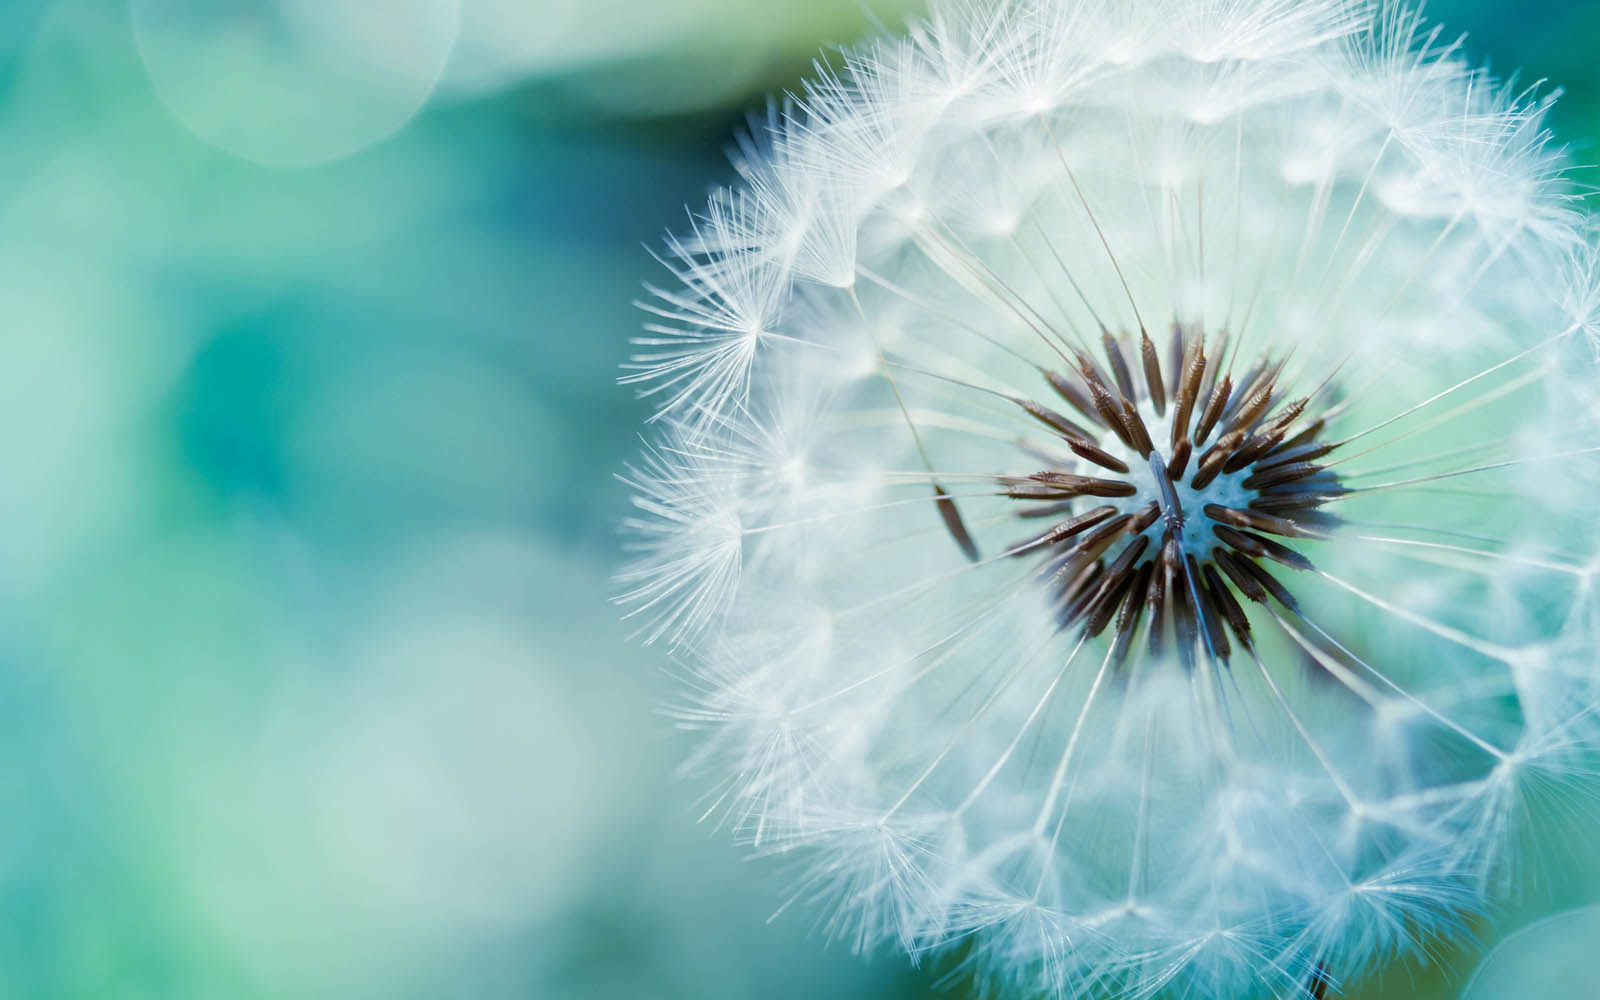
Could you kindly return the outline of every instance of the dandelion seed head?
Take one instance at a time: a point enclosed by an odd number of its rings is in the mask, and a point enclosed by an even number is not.
[[[1459,45],[1404,7],[1337,0],[1017,0],[939,4],[905,34],[846,52],[790,102],[769,106],[734,153],[741,184],[716,194],[660,254],[675,282],[648,295],[649,325],[627,379],[657,404],[654,439],[626,480],[637,495],[622,599],[645,639],[669,646],[687,674],[682,718],[705,737],[690,767],[710,778],[707,813],[803,869],[793,900],[857,948],[893,945],[915,958],[959,947],[981,983],[1027,996],[1330,996],[1394,954],[1424,955],[1517,876],[1514,846],[1543,796],[1593,779],[1597,757],[1600,526],[1591,513],[1600,478],[1600,253],[1543,124],[1547,95],[1500,84],[1460,60]]]

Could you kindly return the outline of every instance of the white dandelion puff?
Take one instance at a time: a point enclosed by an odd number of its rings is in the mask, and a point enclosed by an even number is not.
[[[658,402],[658,439],[626,480],[639,496],[623,600],[689,675],[681,719],[705,735],[691,768],[711,778],[707,809],[767,853],[798,859],[804,875],[792,899],[860,949],[889,943],[916,957],[955,948],[986,983],[1024,996],[1322,997],[1340,992],[1390,956],[1426,953],[1518,881],[1517,849],[1551,801],[1592,784],[1600,752],[1600,520],[1600,249],[1543,123],[1549,97],[1500,83],[1462,61],[1459,46],[1405,7],[1342,0],[986,0],[940,3],[906,35],[849,51],[796,99],[771,107],[736,155],[742,185],[719,194],[662,255],[680,287],[651,292],[654,322],[630,378]]]
[[[771,258],[766,243],[771,234],[771,209],[748,190],[721,191],[711,198],[705,214],[690,219],[690,235],[668,237],[664,254],[657,256],[682,288],[646,287],[651,297],[637,304],[657,318],[635,342],[640,349],[626,367],[632,370],[622,381],[641,385],[640,394],[658,401],[658,415],[671,415],[687,423],[747,398],[750,371],[763,341],[780,335],[773,326],[781,312],[790,277],[782,262]]]
[[[701,448],[692,441],[675,436],[648,448],[641,460],[620,478],[634,493],[635,514],[621,523],[636,558],[617,578],[625,588],[618,601],[630,607],[629,616],[645,615],[644,639],[650,643],[668,634],[679,640],[696,634],[717,616],[738,585],[743,538],[737,498],[740,476],[718,449]]]

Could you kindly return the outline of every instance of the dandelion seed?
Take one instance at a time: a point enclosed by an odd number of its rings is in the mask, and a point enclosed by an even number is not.
[[[889,942],[915,955],[961,946],[977,976],[1022,996],[1332,997],[1390,956],[1425,952],[1517,879],[1516,839],[1534,801],[1592,779],[1600,746],[1600,519],[1600,251],[1542,123],[1547,98],[1498,86],[1410,10],[1343,0],[996,0],[939,5],[903,39],[860,48],[789,105],[772,109],[740,151],[741,188],[719,194],[664,256],[681,287],[654,292],[655,322],[630,378],[658,402],[659,438],[629,481],[639,496],[623,602],[691,673],[685,723],[707,730],[694,766],[714,777],[710,808],[766,852],[802,860],[795,902],[821,908],[827,929],[863,949]]]

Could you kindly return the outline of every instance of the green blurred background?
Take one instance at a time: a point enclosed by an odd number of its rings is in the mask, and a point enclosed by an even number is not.
[[[614,381],[641,317],[629,303],[658,272],[643,248],[730,173],[722,154],[747,107],[799,79],[816,49],[871,30],[856,0],[5,0],[0,6],[0,768],[0,997],[882,998],[927,996],[941,973],[823,945],[803,910],[769,924],[785,879],[697,820],[696,786],[669,778],[689,744],[658,708],[674,688],[663,654],[631,646],[609,600],[626,497],[612,476],[634,450],[645,409]],[[1428,13],[1470,36],[1473,56],[1569,87],[1555,123],[1586,160],[1600,131],[1600,7],[1585,1],[1434,0]],[[1445,972],[1397,972],[1383,995],[1453,996],[1476,958],[1473,948],[1446,955]],[[1598,881],[1561,868],[1554,903],[1581,901]],[[893,26],[907,4],[874,0],[872,10]],[[1528,912],[1555,905],[1541,885]]]

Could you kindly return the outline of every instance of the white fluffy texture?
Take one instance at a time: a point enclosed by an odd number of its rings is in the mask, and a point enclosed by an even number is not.
[[[890,940],[917,954],[961,944],[989,983],[1030,996],[1299,996],[1448,933],[1515,869],[1505,849],[1544,797],[1590,774],[1595,741],[1600,383],[1595,361],[1600,258],[1540,123],[1546,101],[1501,90],[1405,10],[1337,0],[1033,0],[942,4],[906,37],[861,47],[759,126],[736,160],[743,184],[718,194],[663,256],[680,286],[653,292],[654,323],[632,378],[659,401],[660,438],[631,480],[640,497],[628,591],[647,636],[670,642],[693,676],[685,719],[708,732],[696,765],[718,779],[712,809],[763,849],[804,860],[802,898],[822,907],[830,930],[864,948]],[[1332,376],[1328,441],[1360,436],[1329,457],[1351,493],[1328,507],[1346,520],[1331,540],[1298,543],[1317,571],[1273,570],[1301,607],[1249,606],[1261,662],[1241,654],[1193,672],[1145,656],[1113,672],[1105,640],[1056,629],[1036,561],[1000,555],[1029,531],[993,479],[1039,469],[1038,451],[1061,452],[1045,429],[996,392],[1055,404],[1036,366],[1063,368],[1062,346],[1095,343],[1101,326],[1164,338],[1173,321],[1232,333],[1240,366],[1262,352],[1291,356],[1285,378],[1301,394]],[[984,557],[967,562],[932,504],[930,473],[954,498]]]

